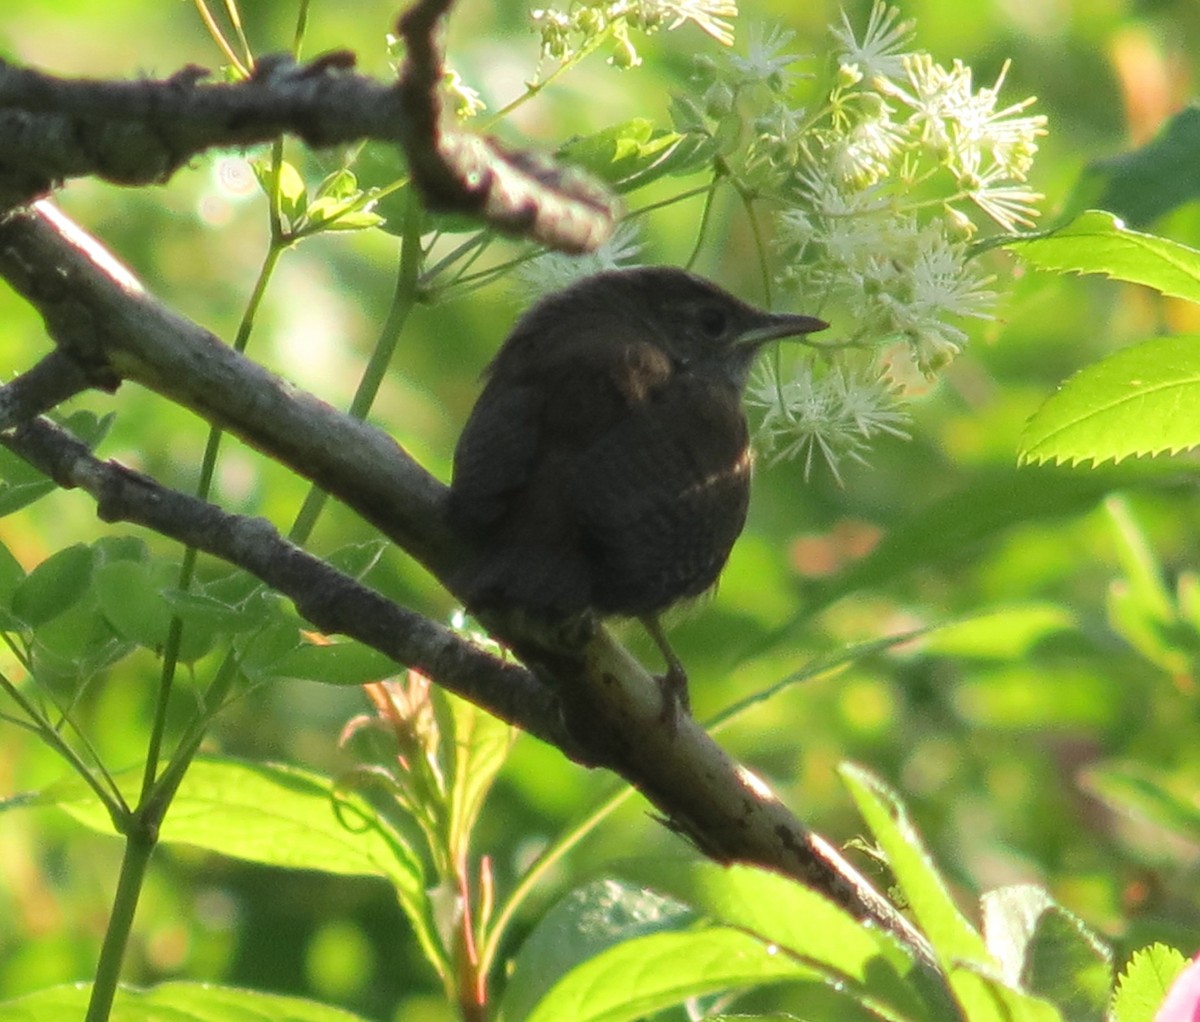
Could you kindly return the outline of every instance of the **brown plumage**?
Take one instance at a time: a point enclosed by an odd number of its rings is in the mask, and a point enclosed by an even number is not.
[[[813,317],[767,313],[749,306],[706,280],[675,268],[639,268],[596,274],[541,300],[522,316],[485,373],[486,383],[461,436],[455,454],[449,508],[451,522],[470,543],[471,555],[452,584],[471,610],[511,607],[550,619],[564,619],[585,612],[642,618],[669,661],[669,693],[686,706],[686,677],[657,626],[657,614],[675,603],[699,595],[714,585],[744,524],[749,496],[750,459],[747,424],[740,402],[755,353],[768,341],[822,329],[827,325]]]

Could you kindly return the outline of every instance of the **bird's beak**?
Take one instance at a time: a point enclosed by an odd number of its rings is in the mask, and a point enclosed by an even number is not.
[[[738,347],[757,348],[763,344],[777,339],[798,338],[810,333],[827,329],[829,324],[820,319],[805,315],[784,313],[764,314],[762,322],[741,334],[737,340]]]

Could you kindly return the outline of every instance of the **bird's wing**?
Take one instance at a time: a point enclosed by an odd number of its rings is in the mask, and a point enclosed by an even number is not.
[[[536,475],[550,468],[570,473],[595,442],[620,424],[651,390],[670,374],[670,364],[661,352],[649,344],[607,345],[577,344],[557,356],[552,352],[518,367],[499,359],[469,418],[455,452],[451,504],[462,523],[485,529],[499,521]]]
[[[513,373],[493,376],[478,400],[456,449],[449,508],[451,520],[474,549],[454,582],[457,591],[473,608],[502,605],[553,615],[573,615],[592,605],[591,563],[580,544],[580,525],[575,509],[573,479],[587,471],[586,453],[597,436],[610,429],[626,405],[621,393],[595,368],[573,363],[544,372],[523,377]]]
[[[707,385],[677,376],[599,437],[586,454],[587,470],[576,478],[577,501],[586,544],[593,558],[595,583],[593,597],[598,609],[627,614],[653,613],[678,600],[698,595],[713,585],[744,522],[748,503],[750,462],[747,450],[745,421],[735,395],[715,395]]]
[[[459,526],[473,531],[486,530],[503,518],[513,495],[528,482],[539,451],[543,408],[543,393],[533,382],[523,384],[513,381],[501,387],[492,379],[481,394],[464,428],[455,451],[450,502],[451,513]]]

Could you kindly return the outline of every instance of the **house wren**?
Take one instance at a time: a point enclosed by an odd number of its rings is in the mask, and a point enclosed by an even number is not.
[[[767,313],[744,303],[702,278],[672,267],[599,272],[541,300],[522,316],[485,372],[486,383],[456,447],[449,501],[449,520],[469,543],[469,557],[451,584],[472,611],[511,607],[553,621],[588,613],[641,618],[669,664],[663,684],[665,718],[688,706],[685,673],[657,623],[660,611],[712,588],[747,517],[751,462],[747,424],[741,401],[754,356],[769,341],[824,329],[828,324],[810,316]]]

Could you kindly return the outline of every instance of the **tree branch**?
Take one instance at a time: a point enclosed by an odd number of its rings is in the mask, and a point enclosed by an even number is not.
[[[532,153],[506,150],[498,141],[464,131],[443,117],[439,93],[444,65],[434,34],[447,5],[446,0],[423,0],[406,15],[400,26],[410,52],[399,83],[383,84],[353,72],[355,57],[347,52],[330,53],[300,66],[287,53],[260,57],[250,78],[243,82],[201,84],[208,71],[191,65],[165,79],[124,82],[60,78],[0,60],[0,208],[14,207],[43,195],[64,178],[92,175],[124,186],[163,183],[192,158],[211,148],[261,144],[290,133],[315,148],[372,140],[403,146],[416,183],[432,209],[474,214],[498,231],[529,237],[568,252],[590,251],[610,237],[617,207],[609,192],[585,175],[560,168]]]
[[[576,636],[551,635],[519,616],[496,615],[485,622],[534,672],[502,667],[435,624],[378,597],[349,590],[344,602],[325,598],[350,581],[283,541],[266,523],[249,523],[203,504],[203,515],[181,496],[57,441],[49,445],[45,425],[31,424],[4,439],[65,485],[81,486],[97,497],[102,518],[136,521],[244,567],[296,601],[301,613],[325,630],[354,636],[400,661],[421,669],[499,715],[551,741],[580,762],[607,765],[639,789],[675,827],[716,860],[752,862],[797,878],[821,890],[849,911],[898,935],[928,967],[934,960],[923,938],[825,841],[798,821],[758,779],[730,760],[699,724],[685,717],[673,732],[662,726],[659,688],[644,669],[602,628],[586,620]],[[338,497],[441,577],[450,575],[461,547],[444,520],[445,489],[388,436],[297,390],[146,295],[98,245],[48,204],[41,203],[0,223],[0,273],[41,312],[51,336],[67,357],[141,384],[223,426]],[[516,681],[521,695],[503,692]]]
[[[82,488],[96,500],[98,517],[107,522],[126,522],[142,526],[242,568],[293,601],[301,615],[325,633],[350,636],[423,673],[495,715],[555,745],[571,749],[573,743],[564,730],[557,701],[529,671],[491,656],[445,627],[396,604],[284,539],[267,520],[230,514],[213,505],[162,486],[153,479],[112,462],[99,461],[80,440],[45,419],[34,419],[0,435],[0,442],[67,489]]]
[[[0,275],[40,312],[56,345],[82,366],[106,366],[114,378],[137,382],[220,426],[227,427],[249,443],[346,502],[436,574],[443,574],[455,555],[457,540],[443,522],[441,510],[446,490],[385,433],[344,415],[237,353],[207,331],[149,297],[103,247],[45,201],[0,221]]]
[[[0,430],[19,424],[53,408],[79,393],[100,385],[95,378],[91,378],[79,363],[59,349],[55,349],[27,372],[19,376],[0,389]]]

